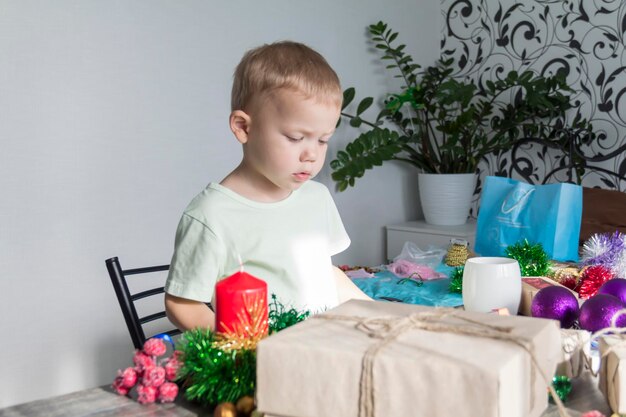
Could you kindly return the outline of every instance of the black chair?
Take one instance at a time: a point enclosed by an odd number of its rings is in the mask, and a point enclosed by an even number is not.
[[[164,286],[159,286],[132,294],[129,290],[127,282],[127,277],[134,275],[145,274],[169,270],[169,265],[164,265],[123,270],[117,257],[113,257],[105,261],[108,272],[110,277],[134,346],[137,349],[141,349],[145,341],[153,335],[147,338],[144,331],[144,324],[167,318],[164,310],[155,313],[140,317],[137,312],[135,302],[139,300],[164,294]],[[173,336],[182,333],[177,329],[173,329],[165,332],[158,332],[158,334],[167,334]]]

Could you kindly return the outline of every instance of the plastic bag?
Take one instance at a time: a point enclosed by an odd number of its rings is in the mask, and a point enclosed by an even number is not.
[[[431,246],[425,251],[420,249],[415,243],[406,241],[400,254],[394,258],[394,262],[400,260],[406,260],[421,265],[427,266],[433,269],[438,268],[447,252],[445,249]]]
[[[392,263],[387,266],[387,269],[399,277],[404,278],[410,278],[428,280],[445,278],[445,274],[434,271],[441,263],[447,251],[441,249],[432,247],[425,251],[421,250],[412,242],[406,242],[400,255],[396,257]]]

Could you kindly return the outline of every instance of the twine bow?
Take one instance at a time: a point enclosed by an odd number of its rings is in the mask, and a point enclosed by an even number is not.
[[[583,353],[583,357],[587,368],[595,378],[597,377],[600,371],[601,367],[596,370],[593,369],[591,356],[586,354],[583,348],[585,344],[598,339],[603,336],[614,335],[622,335],[626,334],[626,327],[617,327],[617,321],[622,315],[626,315],[626,309],[621,309],[614,314],[612,318],[610,327],[601,329],[591,334],[589,338],[580,342],[576,347],[581,349]],[[600,356],[600,362],[612,352],[616,349],[626,347],[626,339],[622,336],[619,342],[611,344]],[[604,383],[604,390],[608,393],[608,377]]]
[[[512,334],[513,327],[491,325],[477,321],[461,315],[455,310],[447,308],[437,308],[430,311],[415,313],[408,316],[385,318],[366,318],[355,316],[346,316],[326,314],[314,316],[314,318],[336,321],[342,321],[355,322],[355,328],[373,338],[380,339],[368,347],[363,357],[360,380],[359,417],[375,417],[374,375],[373,370],[374,361],[379,352],[404,333],[411,330],[420,330],[450,333],[499,340],[515,344],[520,347],[528,353],[533,365],[531,369],[531,387],[534,386],[537,370],[547,385],[557,407],[561,417],[569,417],[568,413],[551,384],[551,380],[543,371],[539,365],[531,342],[521,337]],[[531,405],[535,403],[534,392],[531,388]],[[457,319],[456,323],[444,320],[452,318]]]

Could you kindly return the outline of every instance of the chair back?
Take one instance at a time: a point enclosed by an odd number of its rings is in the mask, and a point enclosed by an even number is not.
[[[155,313],[139,316],[135,303],[139,300],[164,294],[164,286],[154,286],[149,289],[133,293],[129,289],[127,281],[128,277],[135,275],[152,273],[169,270],[169,265],[154,266],[123,270],[117,257],[113,257],[105,261],[108,272],[127,326],[133,344],[136,349],[141,349],[146,340],[154,335],[146,337],[144,325],[157,320],[166,319],[166,314],[164,309]],[[174,329],[164,332],[158,332],[158,334],[166,333],[171,336],[181,334],[180,330]]]

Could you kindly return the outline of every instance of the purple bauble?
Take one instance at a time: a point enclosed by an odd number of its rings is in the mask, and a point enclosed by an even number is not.
[[[580,310],[579,321],[581,328],[591,332],[595,332],[601,329],[611,326],[611,321],[614,315],[620,310],[626,308],[626,305],[616,297],[608,294],[597,294],[584,302]],[[621,315],[616,322],[617,327],[626,327],[626,315]]]
[[[578,301],[574,294],[569,289],[559,286],[551,286],[540,289],[531,301],[531,316],[536,317],[559,320],[562,328],[568,328],[572,326],[578,317],[579,311],[579,306]]]
[[[616,278],[609,280],[602,285],[598,291],[598,294],[606,294],[615,296],[619,299],[624,303],[626,303],[626,279]]]

